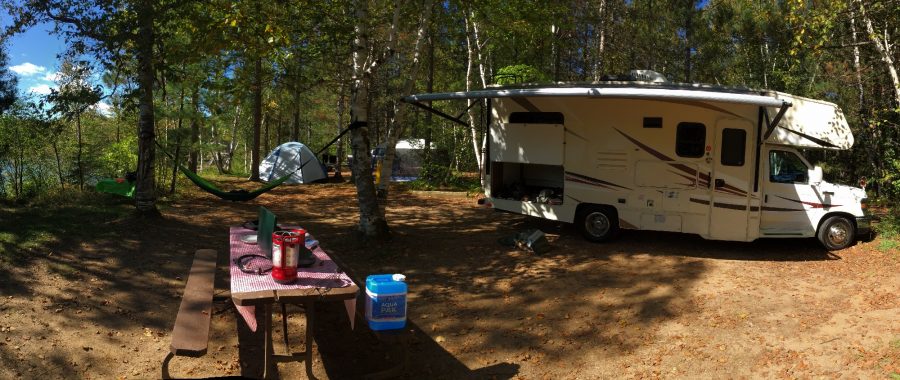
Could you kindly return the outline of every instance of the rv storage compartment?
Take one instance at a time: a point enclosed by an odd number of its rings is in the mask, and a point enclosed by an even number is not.
[[[564,171],[562,166],[556,165],[528,164],[501,162],[492,162],[492,173],[491,194],[493,198],[556,205],[563,204],[563,194]]]

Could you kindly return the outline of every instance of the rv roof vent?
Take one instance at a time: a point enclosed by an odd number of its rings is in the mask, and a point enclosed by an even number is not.
[[[663,75],[655,71],[649,70],[630,70],[629,75],[636,81],[641,81],[657,83],[664,83],[668,82],[667,78]]]

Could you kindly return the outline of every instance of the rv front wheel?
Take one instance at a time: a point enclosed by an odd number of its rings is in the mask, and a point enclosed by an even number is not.
[[[603,242],[608,240],[615,235],[618,230],[618,218],[613,208],[592,206],[581,210],[577,223],[580,231],[587,240],[594,242]]]
[[[821,244],[828,250],[840,250],[848,247],[854,242],[855,234],[855,226],[850,220],[842,216],[832,216],[825,220],[819,229],[817,237]]]

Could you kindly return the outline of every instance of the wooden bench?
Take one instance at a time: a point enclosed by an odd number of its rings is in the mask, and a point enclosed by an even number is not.
[[[162,378],[170,378],[168,371],[168,363],[175,356],[201,357],[207,353],[213,301],[214,282],[217,258],[217,251],[209,249],[200,249],[195,252],[193,263],[190,270],[179,310],[174,325],[170,350],[165,359],[162,366]]]

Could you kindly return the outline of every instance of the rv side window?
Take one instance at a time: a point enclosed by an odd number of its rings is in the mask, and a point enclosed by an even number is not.
[[[775,183],[800,184],[806,184],[808,181],[808,171],[809,169],[797,155],[793,153],[784,151],[772,150],[769,154],[770,182]]]
[[[562,113],[558,112],[514,112],[510,114],[508,121],[510,123],[544,124],[564,124],[564,117]]]
[[[662,118],[660,117],[644,117],[643,122],[643,127],[646,128],[662,128],[663,124]]]
[[[704,124],[700,123],[686,122],[678,123],[676,135],[676,154],[681,157],[685,157],[696,158],[703,157],[705,148],[706,129]]]
[[[721,159],[721,164],[727,166],[743,166],[745,159],[746,135],[746,131],[741,129],[733,129],[727,128],[722,131]]]

